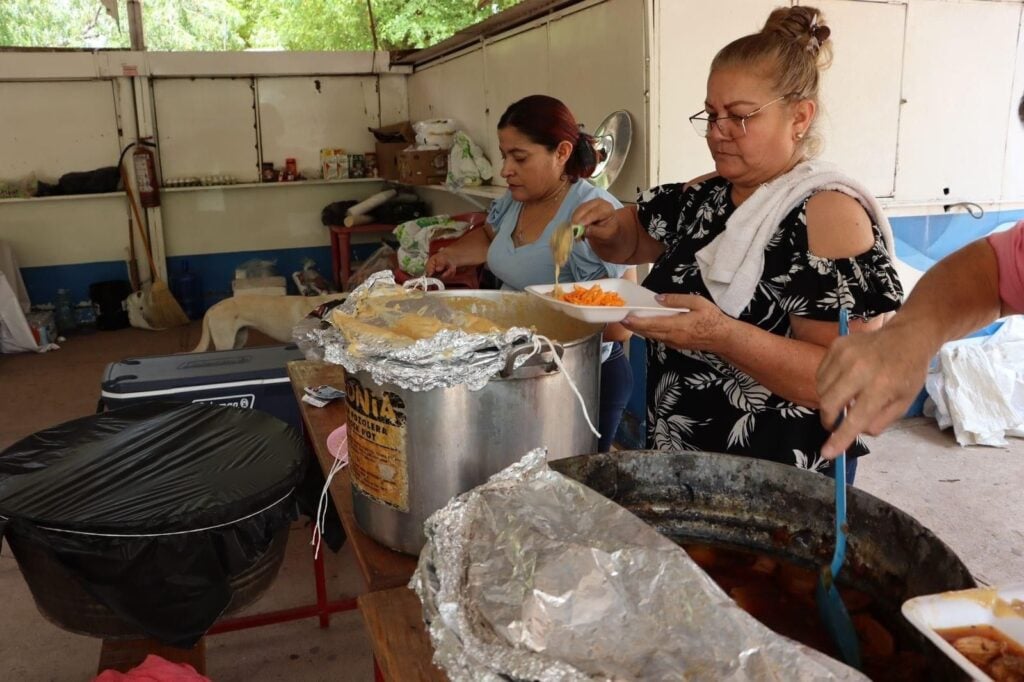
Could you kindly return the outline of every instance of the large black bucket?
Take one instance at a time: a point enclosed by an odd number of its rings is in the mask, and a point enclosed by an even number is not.
[[[89,287],[90,298],[98,308],[96,327],[101,330],[115,330],[129,327],[128,315],[123,302],[131,293],[131,287],[128,281],[122,280],[94,282]]]

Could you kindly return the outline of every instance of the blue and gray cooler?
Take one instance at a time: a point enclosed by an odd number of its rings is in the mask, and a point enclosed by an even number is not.
[[[101,384],[100,410],[117,408],[153,400],[193,403],[208,403],[265,411],[301,431],[301,419],[287,373],[287,362],[305,359],[302,351],[294,345],[288,345],[125,359],[108,365]]]

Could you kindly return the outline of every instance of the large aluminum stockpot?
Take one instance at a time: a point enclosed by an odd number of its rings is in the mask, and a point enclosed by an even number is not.
[[[361,529],[374,539],[398,551],[417,555],[424,543],[423,522],[455,496],[476,486],[537,447],[547,447],[554,458],[595,452],[598,441],[589,428],[567,377],[573,380],[596,428],[598,420],[601,337],[603,327],[570,318],[526,294],[500,291],[458,291],[427,294],[447,297],[450,304],[508,327],[528,327],[555,341],[563,368],[557,366],[548,347],[515,370],[511,369],[512,358],[534,353],[532,344],[514,350],[508,366],[478,391],[461,387],[416,391],[376,383],[367,371],[347,375],[348,441],[355,517]]]

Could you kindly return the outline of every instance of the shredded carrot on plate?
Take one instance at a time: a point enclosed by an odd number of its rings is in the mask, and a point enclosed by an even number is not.
[[[574,290],[557,297],[559,299],[572,304],[590,306],[625,306],[625,301],[617,292],[611,291],[604,291],[600,285],[594,285],[590,287],[583,287],[578,285],[574,285]]]

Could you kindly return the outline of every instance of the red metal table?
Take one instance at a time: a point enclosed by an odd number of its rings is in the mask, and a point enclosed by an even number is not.
[[[329,226],[331,245],[332,272],[334,282],[342,291],[351,275],[351,238],[353,234],[390,234],[395,228],[395,224],[377,223],[371,223],[350,227],[335,225]]]

